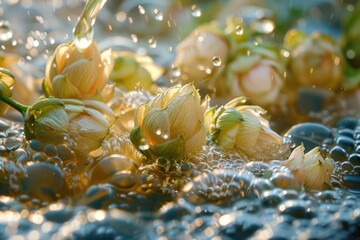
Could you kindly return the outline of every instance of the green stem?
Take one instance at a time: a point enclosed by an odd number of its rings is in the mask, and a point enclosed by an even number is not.
[[[23,117],[25,117],[25,115],[29,106],[25,105],[22,104],[8,97],[4,96],[0,96],[0,100],[6,103],[15,109],[22,114]]]

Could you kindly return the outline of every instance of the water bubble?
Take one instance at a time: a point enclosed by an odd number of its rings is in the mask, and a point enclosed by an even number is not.
[[[185,185],[182,190],[184,199],[194,204],[212,203],[218,205],[227,205],[231,204],[240,199],[252,199],[256,198],[256,194],[253,187],[253,183],[255,176],[251,172],[244,170],[237,171],[231,170],[217,169],[212,172],[200,175],[190,182]]]
[[[244,30],[242,26],[238,25],[237,27],[236,25],[235,31],[236,35],[242,35],[244,32]]]
[[[145,9],[142,5],[138,5],[139,13],[143,15],[146,13]]]
[[[222,62],[220,58],[216,56],[214,56],[212,60],[214,66],[218,67],[221,66]]]
[[[350,49],[345,52],[347,53],[345,53],[347,58],[350,59],[354,59],[356,56],[356,54],[354,50]]]
[[[67,187],[64,176],[61,170],[58,166],[51,164],[43,162],[37,162],[26,167],[27,172],[28,174],[26,178],[20,179],[22,191],[28,195],[34,197],[43,201],[52,201],[58,198],[67,193]]]
[[[157,46],[157,40],[153,37],[151,37],[148,41],[150,48],[156,48]]]
[[[127,14],[123,11],[118,11],[120,12],[117,12],[116,16],[116,20],[120,22],[124,22],[127,18]]]
[[[252,21],[251,27],[254,31],[265,34],[268,34],[273,32],[275,28],[275,24],[271,19],[264,18],[257,20],[253,22]]]
[[[159,21],[163,21],[164,17],[163,18],[163,13],[159,11],[159,10],[155,8],[153,11],[155,19],[155,20]]]
[[[11,29],[10,24],[8,21],[0,21],[0,41],[6,41],[10,40],[13,36],[13,33]]]
[[[22,144],[22,140],[19,138],[7,138],[4,143],[5,148],[9,151],[13,151],[19,148]]]
[[[287,58],[288,57],[290,56],[290,52],[288,50],[282,49],[281,52],[282,55]]]
[[[196,5],[192,5],[191,10],[191,15],[194,17],[199,17],[203,14],[202,13],[198,6]]]
[[[131,34],[131,38],[134,43],[137,43],[138,42],[138,38],[136,34]]]

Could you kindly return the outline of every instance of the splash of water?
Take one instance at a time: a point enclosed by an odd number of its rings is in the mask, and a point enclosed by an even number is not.
[[[92,43],[93,39],[93,32],[94,34],[93,25],[95,24],[96,18],[104,4],[105,4],[107,0],[88,0],[80,18],[79,19],[73,31],[74,42],[76,46],[79,50],[83,50],[85,49]]]

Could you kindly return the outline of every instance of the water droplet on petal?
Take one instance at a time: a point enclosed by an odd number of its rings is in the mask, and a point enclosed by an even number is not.
[[[222,62],[220,58],[216,56],[214,56],[212,60],[213,61],[213,65],[217,67],[221,66]]]

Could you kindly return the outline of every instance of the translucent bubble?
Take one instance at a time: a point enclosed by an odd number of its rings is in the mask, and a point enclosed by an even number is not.
[[[155,8],[153,11],[153,15],[154,13],[155,20],[159,21],[163,21],[164,17],[163,18],[163,13],[157,9]]]
[[[253,22],[252,21],[251,28],[255,31],[261,33],[268,34],[273,32],[275,28],[275,23],[270,19],[264,18],[260,18],[262,19],[257,20]]]
[[[142,5],[138,5],[139,13],[143,15],[146,13],[145,9]]]
[[[136,34],[131,34],[131,38],[134,43],[137,43],[138,42],[138,38]]]
[[[221,66],[222,62],[220,58],[216,56],[214,56],[212,60],[214,66],[218,67]]]
[[[196,5],[192,5],[191,9],[191,13],[193,17],[199,17],[203,14],[202,13],[198,6]]]
[[[244,32],[244,30],[242,26],[238,25],[237,27],[236,25],[235,31],[236,35],[242,35]]]
[[[345,53],[347,58],[350,59],[354,59],[356,56],[356,54],[354,50],[350,49],[345,52],[347,53]]]
[[[157,40],[153,37],[151,37],[148,41],[150,48],[156,48],[157,46]]]
[[[43,162],[36,162],[26,167],[27,173],[27,177],[23,179],[20,179],[21,185],[21,190],[25,193],[32,197],[34,197],[43,201],[52,201],[57,199],[67,194],[67,187],[64,176],[61,169],[55,165]]]
[[[187,183],[182,190],[184,199],[194,204],[212,203],[218,205],[227,205],[231,204],[240,199],[252,199],[256,198],[256,192],[254,191],[253,184],[255,177],[251,172],[244,170],[237,171],[231,170],[217,169],[212,172],[201,175],[197,177],[191,182]]]
[[[0,41],[6,41],[10,40],[13,36],[13,33],[11,29],[10,24],[8,21],[0,21]]]

